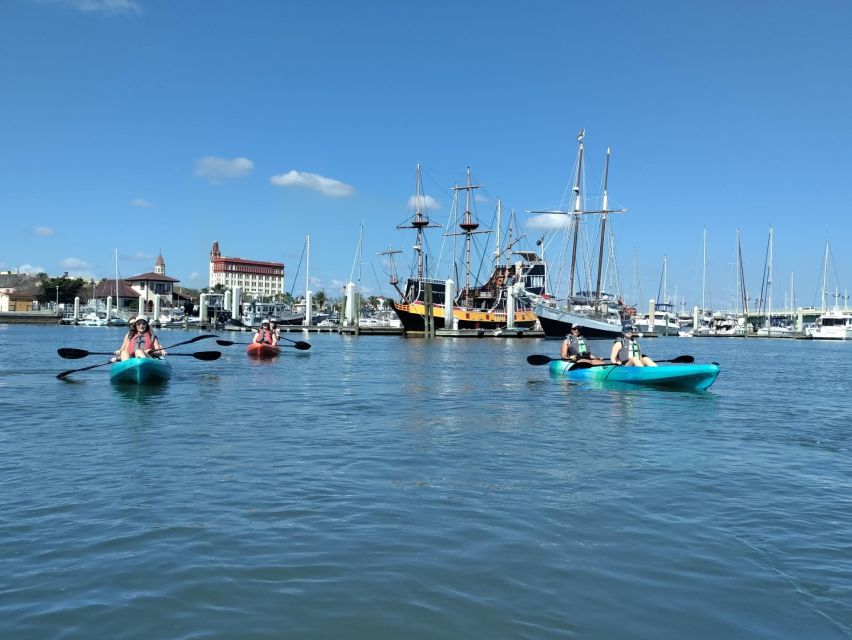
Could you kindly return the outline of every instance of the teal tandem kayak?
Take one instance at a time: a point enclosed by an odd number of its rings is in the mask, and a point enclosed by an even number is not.
[[[166,359],[150,358],[132,358],[127,360],[113,363],[110,368],[110,379],[112,383],[137,384],[142,385],[162,383],[171,377],[171,365]]]
[[[592,366],[586,368],[572,369],[572,362],[560,360],[552,360],[549,365],[551,373],[564,376],[573,380],[584,381],[615,382],[636,385],[666,387],[703,390],[709,388],[717,378],[721,367],[717,364],[673,364],[654,367],[634,367],[611,365]]]

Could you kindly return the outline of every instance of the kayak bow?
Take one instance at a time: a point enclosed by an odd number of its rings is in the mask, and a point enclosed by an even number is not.
[[[171,377],[171,365],[166,359],[150,358],[130,358],[130,359],[113,363],[110,368],[110,379],[112,383],[127,384],[137,384],[141,385],[162,383]]]

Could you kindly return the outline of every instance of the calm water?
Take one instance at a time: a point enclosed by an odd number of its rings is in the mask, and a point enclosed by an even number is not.
[[[287,350],[276,362],[250,362],[241,347],[218,347],[209,339],[174,351],[224,350],[216,363],[173,357],[174,378],[160,389],[113,388],[107,366],[56,380],[57,372],[107,360],[104,356],[62,361],[55,353],[60,345],[109,352],[121,342],[119,329],[0,325],[0,638],[79,638],[652,638],[846,638],[852,636],[852,345],[802,341],[669,338],[645,341],[646,350],[658,359],[686,353],[723,364],[721,376],[709,392],[693,393],[583,387],[550,378],[546,368],[526,364],[529,353],[557,354],[559,343],[530,339],[407,340],[391,337],[310,336],[311,351]],[[195,335],[163,330],[166,346]]]

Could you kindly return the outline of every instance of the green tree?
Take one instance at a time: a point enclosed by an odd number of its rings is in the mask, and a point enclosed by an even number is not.
[[[72,303],[75,297],[79,296],[81,292],[86,286],[86,281],[81,278],[69,278],[64,276],[55,278],[46,278],[40,282],[40,287],[37,299],[40,303],[56,302],[58,297],[58,303]]]
[[[322,311],[326,303],[327,299],[326,293],[323,289],[313,295],[314,304],[318,310]]]

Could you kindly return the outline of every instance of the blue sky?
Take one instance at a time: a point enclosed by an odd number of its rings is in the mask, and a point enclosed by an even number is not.
[[[8,0],[0,5],[0,218],[0,270],[20,269],[97,278],[114,274],[116,249],[122,276],[151,270],[159,250],[170,274],[187,286],[206,287],[209,249],[217,239],[224,255],[285,262],[288,291],[304,292],[304,269],[293,283],[306,235],[310,234],[312,288],[335,296],[352,272],[363,224],[363,261],[354,276],[369,293],[391,295],[384,260],[375,255],[390,245],[410,252],[413,239],[394,228],[409,216],[416,163],[422,164],[425,190],[439,205],[429,213],[439,223],[449,220],[452,185],[463,182],[468,165],[481,188],[476,211],[485,227],[493,220],[495,198],[515,211],[530,241],[541,235],[526,210],[565,207],[580,128],[586,128],[587,189],[597,193],[606,148],[611,146],[610,204],[630,209],[626,215],[612,217],[620,282],[628,298],[656,298],[664,255],[668,264],[668,289],[690,307],[701,299],[702,233],[708,229],[708,297],[715,308],[728,306],[734,289],[736,230],[740,228],[748,288],[757,297],[764,267],[769,224],[775,228],[775,300],[783,303],[794,270],[798,304],[818,302],[825,242],[831,240],[830,289],[852,286],[852,254],[847,251],[852,223],[852,86],[850,82],[852,5],[846,1],[654,2],[483,1],[379,2],[325,1]]]

